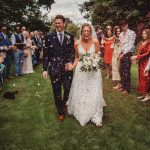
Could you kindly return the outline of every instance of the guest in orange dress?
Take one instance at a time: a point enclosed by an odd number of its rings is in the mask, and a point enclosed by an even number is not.
[[[106,33],[105,39],[104,37],[102,42],[104,45],[104,62],[106,67],[107,75],[106,79],[107,77],[107,79],[111,77],[111,72],[112,68],[111,70],[112,66],[111,68],[112,60],[113,46],[112,48],[114,41],[114,39],[113,35],[112,30],[107,30]]]
[[[150,98],[149,94],[150,88],[150,73],[148,73],[148,76],[144,76],[144,71],[148,63],[148,62],[150,55],[150,29],[144,29],[142,33],[142,40],[139,45],[138,50],[138,54],[136,56],[132,56],[131,59],[133,61],[138,60],[139,74],[138,87],[138,91],[141,96],[137,97],[140,99],[141,99],[143,100],[140,100],[144,102],[149,100]],[[142,99],[143,98],[145,99]]]

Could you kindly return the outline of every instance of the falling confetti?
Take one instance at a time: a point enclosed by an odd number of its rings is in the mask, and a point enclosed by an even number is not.
[[[41,97],[38,91],[37,93],[36,91],[35,96],[40,98]]]
[[[40,83],[39,80],[37,85],[40,86]]]

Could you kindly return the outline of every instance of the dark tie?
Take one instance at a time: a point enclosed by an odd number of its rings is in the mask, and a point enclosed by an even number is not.
[[[60,43],[62,46],[63,42],[63,34],[61,33],[59,34],[60,38]]]

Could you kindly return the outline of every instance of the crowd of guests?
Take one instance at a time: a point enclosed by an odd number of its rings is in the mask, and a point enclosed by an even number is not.
[[[136,42],[137,37],[135,32],[129,29],[128,21],[123,19],[118,26],[113,27],[109,25],[103,31],[100,26],[97,26],[96,29],[97,36],[101,46],[100,51],[104,61],[104,65],[103,68],[105,68],[107,73],[106,80],[111,78],[114,83],[113,89],[118,90],[121,94],[126,95],[130,93],[131,87],[131,65],[138,61],[138,87],[139,99],[144,102],[150,100],[149,91],[150,93],[150,33],[150,29],[145,27],[141,33],[141,38],[140,42]],[[11,79],[11,62],[12,62],[11,58],[14,58],[14,77],[16,78],[25,74],[34,73],[33,68],[38,65],[43,57],[43,48],[45,44],[44,36],[41,32],[37,31],[31,32],[27,30],[23,25],[22,29],[21,26],[16,26],[14,33],[10,36],[7,35],[7,26],[3,25],[1,28],[0,37],[0,90],[2,90],[3,81],[4,83]],[[135,53],[137,48],[137,54]]]
[[[40,64],[41,61],[43,57],[43,56],[44,36],[42,32],[38,31],[29,32],[24,26],[22,28],[19,24],[15,27],[15,31],[10,35],[9,33],[8,35],[8,30],[6,25],[2,25],[1,27],[0,36],[0,91],[2,91],[3,84],[9,80],[13,78],[19,78],[17,77],[22,76],[25,74],[34,73],[33,68]],[[14,72],[13,69],[10,67],[12,66],[12,62],[14,62]]]
[[[97,36],[101,45],[101,55],[103,58],[106,71],[107,74],[106,79],[107,79],[111,78],[114,83],[114,85],[113,89],[118,90],[121,94],[126,95],[130,93],[131,87],[131,65],[137,62],[138,60],[138,91],[139,95],[137,98],[141,100],[142,102],[149,101],[150,99],[149,93],[150,91],[150,38],[150,29],[148,28],[144,28],[141,33],[141,38],[140,42],[136,42],[137,37],[135,32],[129,29],[128,21],[126,20],[122,20],[119,25],[112,28],[111,26],[107,26],[105,30],[104,31],[98,26],[96,29]],[[135,55],[136,53],[136,49],[137,51],[137,55]]]

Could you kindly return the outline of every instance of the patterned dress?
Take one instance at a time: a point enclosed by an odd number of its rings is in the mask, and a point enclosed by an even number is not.
[[[145,94],[149,92],[150,88],[150,74],[149,72],[148,76],[144,76],[144,71],[148,63],[148,62],[150,55],[150,42],[147,43],[143,45],[140,45],[138,49],[137,59],[140,61],[138,62],[139,68],[139,75],[138,86],[138,90],[139,94]]]
[[[22,69],[22,73],[25,74],[33,73],[34,71],[33,72],[32,58],[31,50],[33,50],[31,48],[27,48],[28,52],[29,53],[27,57],[24,57],[24,59]],[[24,41],[27,43],[27,46],[32,46],[32,42],[31,39],[28,39]]]
[[[68,112],[70,115],[74,115],[74,117],[78,120],[81,125],[82,126],[83,126],[90,121],[91,121],[97,125],[102,124],[103,110],[103,106],[105,106],[106,105],[103,97],[102,80],[102,78],[100,70],[96,71],[86,72],[82,72],[80,69],[81,65],[82,67],[82,62],[79,61],[76,67],[74,76],[70,92],[68,102],[67,101],[68,108]],[[79,58],[83,53],[84,55],[85,51],[81,45],[80,43],[79,46],[78,50],[79,54]],[[88,51],[88,53],[95,53],[95,48],[94,43],[91,48]]]
[[[118,59],[119,55],[121,51],[120,50],[120,42],[119,41],[115,41],[114,45],[114,49],[112,57],[112,80],[115,80],[120,81],[121,80],[119,70],[120,65],[120,61]]]

